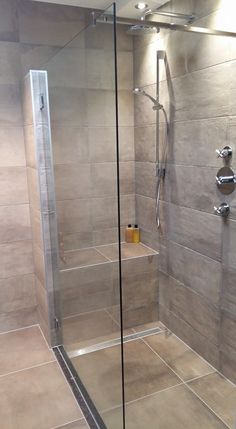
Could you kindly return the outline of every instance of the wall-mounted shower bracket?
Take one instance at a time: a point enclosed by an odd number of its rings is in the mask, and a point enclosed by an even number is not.
[[[156,15],[173,18],[179,19],[186,20],[188,24],[191,24],[196,18],[196,16],[192,14],[190,15],[174,12],[167,11],[155,9],[156,10],[148,9],[147,9],[142,16],[141,20],[142,19],[143,20],[148,16],[152,15]]]

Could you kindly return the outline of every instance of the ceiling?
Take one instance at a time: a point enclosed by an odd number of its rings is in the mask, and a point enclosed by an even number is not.
[[[64,4],[67,5],[77,6],[104,10],[107,7],[112,3],[112,0],[55,0],[33,0],[38,1],[50,3]],[[140,11],[135,8],[135,6],[138,2],[138,0],[116,0],[117,10],[117,15],[121,17],[139,18],[141,14]],[[169,0],[146,0],[146,2],[150,8],[154,9],[159,7],[164,4],[169,2]]]

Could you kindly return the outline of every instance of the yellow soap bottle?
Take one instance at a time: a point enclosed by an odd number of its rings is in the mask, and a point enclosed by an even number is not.
[[[135,226],[134,224],[133,235],[133,243],[139,243],[140,241],[140,230],[137,224]]]
[[[126,243],[133,243],[134,227],[130,224],[126,227],[125,234],[125,239]]]

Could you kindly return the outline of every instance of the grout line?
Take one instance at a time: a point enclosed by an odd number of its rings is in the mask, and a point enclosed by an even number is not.
[[[33,324],[35,325],[25,326],[27,327],[18,328],[13,330],[2,332],[0,332],[0,335],[8,334],[10,333],[17,332],[22,330],[29,329],[35,327],[39,327],[39,324]]]
[[[125,406],[130,405],[141,400],[143,400],[150,397],[161,394],[162,393],[168,391],[177,387],[182,386],[185,384],[183,383],[178,383],[180,384],[173,385],[159,391],[156,391],[147,395],[143,396],[133,400],[129,401],[125,403]],[[121,403],[120,405],[115,406],[108,409],[102,410],[101,412],[103,413],[108,412],[110,411],[121,407]]]
[[[53,354],[52,347],[50,347],[48,343],[41,327],[39,323],[39,329],[42,336],[47,347],[47,349],[49,349]],[[55,359],[56,361],[56,358]]]
[[[54,426],[51,428],[48,429],[61,429],[65,428],[66,429],[66,427],[70,424],[76,423],[78,422],[82,422],[83,420],[87,423],[85,418],[82,417],[82,418],[70,421],[59,426]]]
[[[113,315],[109,313],[109,312],[106,307],[104,310],[111,319],[116,324],[121,331],[121,328],[119,322],[115,319]]]
[[[57,362],[56,360],[52,360],[50,361],[44,362],[40,364],[29,366],[31,367],[28,367],[18,370],[10,372],[5,374],[1,374],[0,377],[0,379],[4,377],[9,376],[13,374],[18,374],[16,373],[22,372],[36,368],[41,367],[45,365],[46,365]]]
[[[214,370],[216,371],[212,371],[203,375],[198,376],[191,379],[186,380],[185,383],[187,384],[199,379],[203,378],[216,373],[218,371]]]
[[[115,262],[113,261],[107,256],[98,249],[99,245],[98,247],[94,247],[94,248],[99,254],[105,258],[110,262]]]
[[[226,422],[207,404],[198,394],[194,392],[194,391],[188,384],[188,383],[183,380],[182,377],[177,374],[174,369],[169,366],[160,355],[156,352],[152,348],[144,339],[141,339],[153,352],[156,356],[160,358],[167,367],[169,367],[170,370],[175,373],[176,376],[183,382],[184,386],[192,392],[207,408],[223,423],[226,427],[230,429],[230,428]]]

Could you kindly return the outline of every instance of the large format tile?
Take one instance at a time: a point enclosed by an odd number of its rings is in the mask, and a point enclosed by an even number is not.
[[[205,119],[199,120],[175,122],[171,128],[171,143],[168,154],[168,161],[178,164],[189,165],[194,165],[218,167],[221,165],[219,159],[216,157],[215,150],[221,147],[222,141],[228,142],[227,128],[229,122],[229,118],[220,118],[214,119]],[[235,144],[233,138],[229,145]],[[198,149],[195,151],[196,144]],[[191,140],[191,146],[189,143]]]
[[[86,9],[82,9],[68,6],[61,5],[34,3],[30,3],[24,0],[20,2],[18,9],[19,19],[19,27],[20,41],[24,43],[28,43],[46,45],[63,46],[71,40],[85,25]]]
[[[34,282],[34,274],[23,275],[15,276],[0,280],[0,313],[5,314],[9,313],[12,314],[15,312],[29,308],[36,307],[35,291]],[[2,324],[2,328],[4,327]]]
[[[0,243],[6,242],[10,242],[24,240],[31,240],[31,230],[30,221],[29,208],[28,204],[21,204],[16,206],[0,206]],[[17,210],[17,216],[15,215]]]
[[[192,379],[196,377],[202,376],[214,371],[214,369],[209,365],[199,356],[192,350],[174,335],[169,335],[165,333],[161,333],[145,338],[145,342],[179,375],[184,381]]]
[[[164,304],[166,308],[172,311],[177,317],[182,319],[194,329],[217,345],[219,341],[220,313],[219,308],[208,301],[204,297],[170,277],[164,278],[164,280],[162,275],[160,285],[160,302],[163,303],[163,300],[161,294],[164,293]]]
[[[234,385],[225,378],[218,373],[214,373],[196,380],[189,383],[189,385],[197,395],[199,395],[202,400],[233,429],[234,429],[236,420],[236,386]]]
[[[22,116],[21,97],[20,84],[0,84],[0,96],[1,100],[0,113],[0,123],[5,126],[8,125],[15,126],[19,126],[18,127],[22,125]]]
[[[25,166],[25,159],[24,140],[24,136],[23,132],[22,127],[12,127],[2,126],[0,130],[0,148],[1,152],[0,167],[4,167]]]
[[[0,278],[7,278],[11,276],[33,273],[34,269],[33,269],[32,246],[31,241],[20,241],[18,242],[8,243],[0,245],[1,258],[0,263]]]
[[[9,375],[0,379],[0,399],[1,417],[4,422],[4,429],[50,429],[53,427],[82,418],[82,415],[77,405],[70,389],[66,382],[61,370],[56,362],[51,363]]]
[[[119,338],[121,334],[119,325],[112,319],[106,311],[102,310],[100,311],[96,311],[84,314],[79,314],[72,317],[65,318],[63,321],[63,335],[65,346],[68,351],[74,350],[92,345],[97,344],[107,339],[114,338]]]
[[[18,23],[16,18],[17,14],[17,1],[15,0],[2,0],[0,4],[0,26],[1,30],[0,33],[0,40],[3,41],[8,41],[15,42],[19,40],[18,27]]]
[[[188,389],[184,386],[179,386],[132,403],[126,406],[127,426],[128,429],[142,429],[145,427],[149,429],[168,429],[172,428],[181,429],[199,429],[200,426],[206,429],[225,429],[228,427],[219,419]],[[119,420],[120,409],[103,414],[103,418],[107,426],[116,429],[120,429]]]
[[[156,158],[156,125],[144,126],[139,126],[139,124],[134,128],[135,148],[135,159],[136,161],[149,162],[155,162]]]
[[[59,200],[78,199],[76,198],[88,197],[90,194],[91,185],[90,164],[62,164],[55,166],[55,185],[56,199]]]
[[[169,204],[169,236],[171,240],[176,242],[207,256],[219,261],[221,260],[221,240],[222,222],[219,217],[206,213],[188,208],[182,207],[173,204]]]
[[[32,327],[0,335],[0,376],[11,372],[20,370],[55,360],[54,354],[49,349],[38,327]]]
[[[197,252],[177,244],[173,242],[169,242],[166,255],[169,262],[169,274],[174,278],[204,296],[217,306],[219,304],[221,285],[221,265],[220,263]]]
[[[26,167],[2,167],[0,170],[0,205],[23,204],[28,202],[28,191],[27,186]]]
[[[125,368],[125,387],[126,401],[130,401],[161,390],[180,383],[179,378],[141,341],[133,341],[125,344],[124,354]],[[120,347],[116,346],[73,359],[73,363],[78,369],[79,375],[86,384],[89,393],[100,410],[110,408],[121,403]],[[103,388],[103,395],[101,395],[100,388],[102,382]]]

